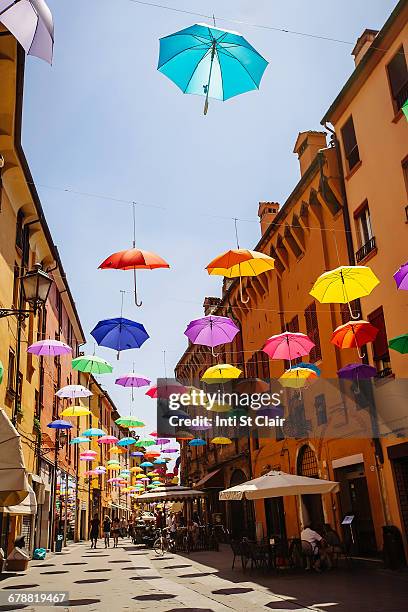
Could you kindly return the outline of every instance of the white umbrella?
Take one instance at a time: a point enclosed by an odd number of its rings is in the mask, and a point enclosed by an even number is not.
[[[51,64],[53,55],[54,33],[53,18],[50,10],[44,0],[0,0],[0,22],[11,32],[24,48],[26,53],[40,58]]]
[[[136,503],[152,502],[157,501],[180,501],[197,498],[206,496],[204,492],[181,486],[173,486],[171,487],[158,487],[154,491],[140,495],[135,498]]]
[[[21,444],[20,436],[8,418],[4,410],[0,409],[0,507],[5,506],[18,504],[27,497],[29,490]]]
[[[292,495],[313,494],[322,494],[339,491],[339,483],[327,480],[294,475],[279,471],[272,471],[264,475],[220,492],[219,499],[226,501],[247,499],[250,500]]]

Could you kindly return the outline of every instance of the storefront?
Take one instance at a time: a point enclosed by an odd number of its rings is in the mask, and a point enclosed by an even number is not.
[[[69,541],[73,541],[75,536],[75,527],[77,511],[76,509],[77,501],[77,489],[76,478],[57,468],[56,477],[55,507],[54,510],[54,526],[55,534],[64,534],[64,542]]]

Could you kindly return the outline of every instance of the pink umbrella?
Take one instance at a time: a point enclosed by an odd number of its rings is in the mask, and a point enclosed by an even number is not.
[[[113,436],[105,435],[107,436],[103,436],[98,439],[98,444],[115,444],[119,441],[117,437]]]
[[[94,475],[98,475],[98,472],[94,470],[87,470],[84,474],[85,476]]]
[[[171,394],[182,394],[187,392],[186,387],[176,382],[174,382],[168,385],[161,383],[158,385],[153,385],[147,390],[145,394],[154,399],[160,398],[164,399],[168,398]]]
[[[115,477],[117,478],[111,478],[106,481],[109,483],[117,483],[123,481],[121,480],[123,479]]]
[[[89,397],[93,395],[92,392],[87,389],[81,385],[67,385],[58,390],[55,395],[60,398],[64,398],[71,399]]]
[[[39,356],[49,356],[53,357],[70,353],[72,352],[72,348],[65,343],[57,340],[47,339],[49,340],[42,340],[34,343],[28,347],[27,352]]]
[[[91,456],[96,456],[97,454],[97,452],[93,450],[87,450],[82,452],[81,451],[80,456],[88,455]]]
[[[142,387],[150,385],[151,380],[147,378],[143,375],[134,373],[129,373],[121,376],[115,380],[115,384],[125,387]]]
[[[266,342],[262,350],[270,357],[273,359],[282,359],[287,360],[291,363],[292,359],[308,355],[311,350],[315,345],[308,336],[302,333],[294,332],[286,332],[270,337]]]
[[[82,455],[84,456],[80,456],[80,460],[83,461],[96,461],[96,457],[95,457],[91,455]]]

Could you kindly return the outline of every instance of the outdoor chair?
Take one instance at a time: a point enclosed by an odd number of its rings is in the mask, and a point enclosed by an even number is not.
[[[242,569],[244,569],[244,567],[243,546],[241,542],[235,540],[231,540],[230,544],[232,551],[233,555],[232,570],[234,569],[235,561],[237,557],[241,557],[241,561]]]
[[[251,564],[250,571],[254,568],[267,570],[269,567],[269,555],[268,548],[265,546],[259,545],[255,543],[248,543]]]
[[[325,534],[324,538],[327,544],[327,551],[333,562],[333,567],[338,567],[338,562],[340,558],[344,559],[347,567],[351,567],[352,563],[352,559],[348,551],[344,545],[341,541],[339,536],[334,530],[330,530]]]

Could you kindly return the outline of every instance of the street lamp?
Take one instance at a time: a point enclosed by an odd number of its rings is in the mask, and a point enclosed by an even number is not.
[[[11,316],[16,316],[21,320],[28,317],[32,313],[35,315],[40,307],[44,305],[47,299],[53,280],[42,268],[42,264],[36,263],[34,268],[21,277],[20,278],[22,290],[25,300],[29,303],[32,308],[28,310],[24,309],[0,309],[0,318]]]

